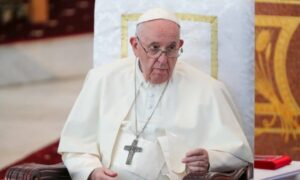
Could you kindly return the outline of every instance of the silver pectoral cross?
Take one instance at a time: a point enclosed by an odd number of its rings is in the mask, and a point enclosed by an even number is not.
[[[138,142],[138,139],[134,139],[131,145],[130,146],[128,145],[125,146],[124,149],[125,150],[129,151],[128,156],[126,162],[127,165],[130,165],[132,162],[133,157],[136,152],[142,152],[142,148],[137,146]]]

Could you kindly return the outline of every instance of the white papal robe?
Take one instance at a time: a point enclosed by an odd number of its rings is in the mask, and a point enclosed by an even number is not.
[[[209,153],[210,171],[221,171],[234,169],[253,161],[252,152],[240,125],[239,120],[230,97],[223,84],[182,61],[178,61],[165,93],[160,103],[142,137],[139,145],[155,149],[155,153],[149,159],[149,151],[142,149],[146,152],[135,153],[131,167],[121,163],[128,157],[123,145],[130,145],[134,137],[134,76],[134,60],[127,59],[118,61],[106,66],[93,69],[89,72],[82,90],[71,112],[63,130],[58,151],[63,154],[63,159],[73,179],[86,179],[93,169],[103,166],[117,170],[124,171],[124,178],[127,171],[137,177],[142,175],[146,180],[155,178],[160,179],[168,178],[173,179],[180,179],[185,171],[185,166],[181,161],[187,151],[196,148],[205,148]],[[155,86],[149,88],[149,83],[145,82],[140,72],[138,70],[138,87],[141,88],[137,99],[139,130],[144,123],[159,96],[164,84]],[[157,159],[154,164],[152,157]]]

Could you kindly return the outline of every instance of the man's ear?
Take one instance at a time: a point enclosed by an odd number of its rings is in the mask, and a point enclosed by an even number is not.
[[[179,48],[181,48],[183,46],[184,42],[184,40],[180,39],[179,44]]]
[[[138,42],[136,37],[131,37],[130,39],[130,43],[133,51],[136,57],[138,57],[138,50],[137,52],[138,46]]]

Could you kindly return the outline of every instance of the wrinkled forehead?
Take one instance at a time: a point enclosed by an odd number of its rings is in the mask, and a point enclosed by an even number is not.
[[[163,19],[155,19],[157,20],[153,20],[141,23],[137,26],[136,35],[144,38],[159,39],[179,40],[177,39],[180,38],[180,28],[177,24],[172,21],[167,20]]]

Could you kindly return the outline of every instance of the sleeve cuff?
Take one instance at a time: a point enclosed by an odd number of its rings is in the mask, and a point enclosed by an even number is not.
[[[62,156],[63,161],[67,168],[71,177],[72,177],[72,180],[87,180],[93,170],[97,168],[102,167],[102,165],[98,157],[90,154],[76,153],[63,153]]]
[[[234,170],[242,167],[247,166],[248,162],[245,161],[229,153],[221,151],[211,150],[207,150],[209,157],[209,171],[216,172],[222,172]]]

